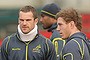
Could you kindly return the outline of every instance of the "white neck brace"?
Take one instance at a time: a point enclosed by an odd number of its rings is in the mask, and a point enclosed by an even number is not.
[[[21,40],[24,41],[29,41],[33,40],[38,32],[37,31],[37,25],[35,25],[34,29],[28,33],[26,34],[23,33],[20,28],[20,25],[18,25],[18,31],[20,35]]]

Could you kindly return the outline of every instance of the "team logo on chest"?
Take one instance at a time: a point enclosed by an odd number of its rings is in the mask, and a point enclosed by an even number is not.
[[[40,53],[41,45],[40,44],[38,45],[34,48],[31,50],[34,52]]]

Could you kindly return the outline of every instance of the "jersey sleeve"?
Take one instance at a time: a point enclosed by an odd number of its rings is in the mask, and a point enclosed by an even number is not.
[[[9,47],[7,45],[8,41],[8,37],[6,37],[3,41],[1,47],[1,59],[4,60],[8,60],[7,56],[8,57],[7,47]]]

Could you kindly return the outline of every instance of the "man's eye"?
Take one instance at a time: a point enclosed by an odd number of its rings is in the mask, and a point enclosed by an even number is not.
[[[26,21],[31,21],[31,19],[27,19]]]
[[[43,15],[42,17],[44,17]]]
[[[59,22],[57,25],[61,25]]]
[[[20,19],[20,21],[25,21],[22,19]]]
[[[45,17],[45,15],[41,15],[41,17]]]

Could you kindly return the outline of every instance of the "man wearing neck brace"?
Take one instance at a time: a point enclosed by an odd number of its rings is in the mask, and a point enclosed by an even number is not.
[[[1,56],[2,60],[56,60],[56,55],[54,47],[50,40],[49,40],[38,33],[38,25],[37,27],[38,20],[36,11],[34,7],[30,6],[26,6],[22,8],[21,8],[19,12],[18,24],[19,22],[17,32],[11,35],[6,37],[3,42],[1,48]]]

